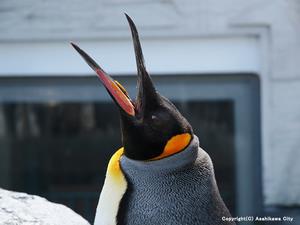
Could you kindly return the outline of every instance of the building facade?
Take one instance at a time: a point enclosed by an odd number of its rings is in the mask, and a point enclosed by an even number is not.
[[[300,205],[300,165],[298,161],[300,154],[299,146],[300,140],[300,72],[299,68],[300,50],[300,3],[296,0],[287,0],[263,1],[259,0],[199,1],[158,0],[152,1],[121,0],[61,1],[28,1],[1,1],[0,6],[0,74],[0,96],[2,113],[0,117],[0,135],[4,140],[8,132],[5,127],[8,112],[5,104],[20,104],[24,101],[42,102],[46,99],[54,104],[60,101],[81,102],[85,105],[84,112],[89,115],[92,101],[98,101],[96,87],[91,87],[92,72],[69,46],[69,41],[74,41],[97,59],[108,73],[115,75],[134,91],[135,64],[130,35],[123,12],[127,13],[136,21],[142,41],[147,68],[165,94],[176,100],[185,99],[219,100],[227,99],[237,105],[232,107],[237,122],[241,118],[241,124],[234,126],[234,144],[235,186],[238,190],[236,200],[240,206],[256,198],[262,203],[253,202],[253,207],[261,205],[263,209],[288,207]],[[6,159],[2,164],[2,184],[8,184],[13,170],[9,164],[13,157],[9,152],[8,142],[3,140],[1,149],[2,159]],[[12,110],[15,114],[20,110],[33,110],[25,107]],[[81,85],[91,88],[88,95]],[[169,78],[173,86],[169,87],[165,80]],[[26,126],[21,121],[13,127]],[[247,207],[237,212],[249,213]],[[27,127],[23,128],[23,132],[36,129]],[[254,172],[249,171],[252,165],[257,167]],[[249,197],[244,193],[246,189],[252,193]],[[176,86],[176,81],[188,86]],[[81,96],[72,95],[76,89]],[[209,110],[211,106],[201,105]],[[186,111],[193,110],[190,105]],[[189,91],[180,91],[187,87]],[[102,101],[106,101],[106,97],[101,97]],[[90,171],[97,169],[91,167]]]

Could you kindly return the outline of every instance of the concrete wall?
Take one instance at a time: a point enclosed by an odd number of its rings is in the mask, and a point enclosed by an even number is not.
[[[300,204],[300,165],[298,161],[300,157],[300,102],[300,71],[298,67],[300,63],[300,2],[296,0],[253,0],[249,1],[237,0],[218,1],[214,0],[189,0],[185,1],[175,0],[92,0],[88,1],[70,0],[47,0],[43,1],[33,0],[2,0],[0,4],[0,44],[29,41],[64,42],[71,40],[92,40],[97,41],[128,38],[129,34],[127,25],[122,13],[127,12],[135,19],[143,38],[154,39],[167,39],[194,37],[217,38],[229,36],[255,36],[259,40],[261,65],[259,72],[262,88],[262,119],[263,179],[265,203],[269,205],[287,205]]]

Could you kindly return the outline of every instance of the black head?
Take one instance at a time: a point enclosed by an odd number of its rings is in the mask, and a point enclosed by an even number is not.
[[[118,82],[114,81],[82,50],[74,44],[72,44],[73,46],[96,72],[111,96],[119,107],[121,119],[122,140],[124,148],[124,153],[127,157],[138,160],[147,160],[157,157],[162,154],[167,143],[174,136],[187,133],[192,135],[192,129],[190,125],[173,104],[169,100],[162,96],[156,91],[152,81],[145,68],[143,56],[137,30],[133,22],[127,14],[126,16],[130,26],[134,45],[138,76],[138,93],[136,101],[132,101],[123,87]]]

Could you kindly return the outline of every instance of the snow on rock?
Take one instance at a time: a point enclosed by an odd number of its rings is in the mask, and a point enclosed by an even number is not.
[[[0,224],[3,225],[89,225],[89,223],[79,215],[67,207],[60,204],[53,203],[48,201],[44,198],[38,197],[40,196],[29,195],[25,193],[21,193],[9,191],[0,188]]]

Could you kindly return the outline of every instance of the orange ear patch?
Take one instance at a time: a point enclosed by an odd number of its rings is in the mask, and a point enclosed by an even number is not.
[[[172,155],[181,151],[187,147],[191,140],[191,134],[187,133],[183,133],[185,134],[181,134],[174,136],[170,139],[168,141],[164,148],[164,150],[161,155],[158,156],[151,159],[151,160],[155,160],[164,158]]]

